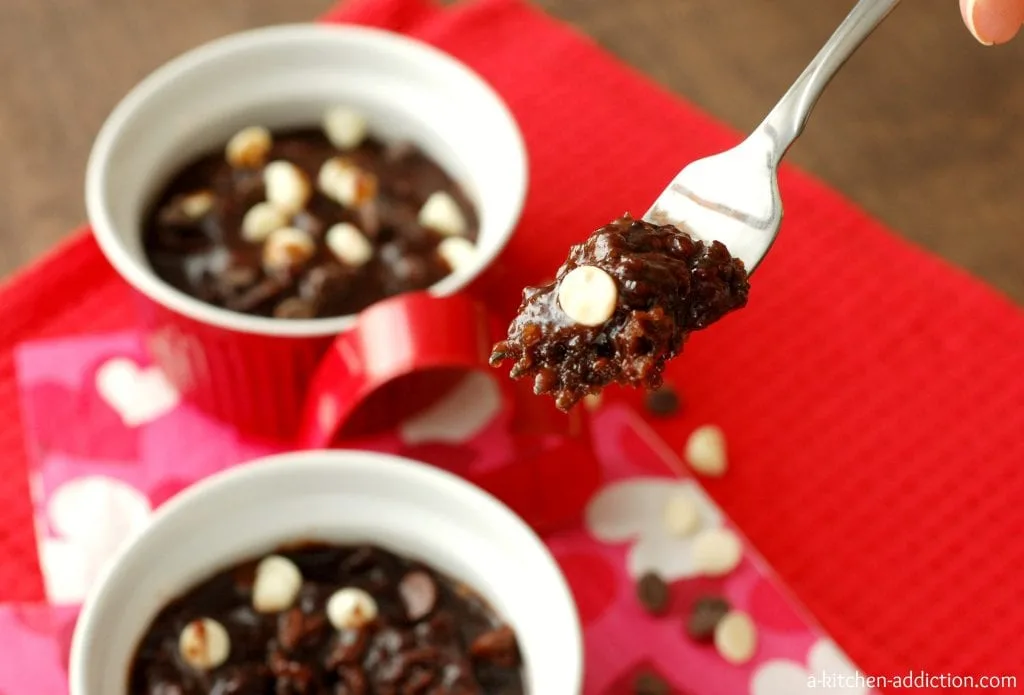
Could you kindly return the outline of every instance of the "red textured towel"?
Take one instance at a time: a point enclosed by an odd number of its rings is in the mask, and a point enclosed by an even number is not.
[[[679,418],[655,425],[677,450],[693,427],[706,421],[722,425],[729,439],[732,470],[707,487],[801,599],[863,669],[890,676],[908,672],[1024,675],[1024,582],[1017,573],[1024,554],[1024,314],[980,283],[899,240],[834,193],[790,169],[781,181],[787,216],[779,242],[754,279],[750,307],[694,339],[668,376],[686,392],[688,407]],[[521,284],[553,273],[571,243],[626,210],[641,212],[683,163],[734,144],[738,136],[618,63],[584,38],[516,0],[485,0],[444,11],[418,0],[367,0],[343,8],[331,16],[405,31],[436,44],[472,65],[502,93],[522,125],[531,157],[531,191],[522,224],[490,286],[497,305],[511,313]],[[39,597],[10,351],[21,340],[125,326],[131,319],[124,288],[106,267],[90,240],[76,240],[0,292],[0,441],[6,461],[0,489],[0,600]]]

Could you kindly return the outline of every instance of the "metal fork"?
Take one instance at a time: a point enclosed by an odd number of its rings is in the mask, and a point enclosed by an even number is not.
[[[901,0],[860,0],[825,45],[765,119],[750,136],[734,149],[688,164],[660,195],[643,218],[649,222],[679,226],[695,237],[707,242],[718,240],[752,272],[770,249],[779,231],[783,210],[778,184],[778,167],[787,150],[802,132],[811,110],[834,75],[860,45]]]

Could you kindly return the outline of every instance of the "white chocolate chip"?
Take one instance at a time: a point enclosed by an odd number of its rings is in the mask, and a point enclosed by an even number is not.
[[[233,167],[240,168],[258,168],[264,164],[272,146],[272,136],[269,130],[260,126],[252,126],[243,129],[234,135],[227,143],[225,154],[227,162]]]
[[[203,671],[215,668],[226,661],[230,652],[230,639],[226,629],[217,621],[207,618],[201,618],[186,624],[179,637],[179,653],[184,662],[194,669]]]
[[[330,251],[342,262],[351,266],[358,267],[367,263],[372,257],[374,252],[372,244],[360,230],[353,224],[342,222],[332,226],[326,231],[325,242]]]
[[[601,406],[603,399],[600,393],[595,394],[587,394],[583,399],[583,403],[587,410],[593,412],[598,410]]]
[[[443,191],[439,191],[430,195],[421,208],[418,215],[418,222],[423,226],[447,236],[456,236],[464,234],[467,228],[466,220],[456,200],[449,194]]]
[[[266,200],[287,214],[295,214],[304,208],[312,192],[311,187],[304,173],[295,165],[286,161],[278,160],[268,164],[263,170]]]
[[[714,425],[705,425],[697,428],[692,432],[686,443],[684,452],[686,460],[697,473],[707,476],[717,477],[723,475],[727,468],[727,455],[725,438],[722,430]]]
[[[372,174],[361,169],[349,159],[342,157],[333,157],[324,163],[318,173],[317,184],[323,194],[346,207],[357,207],[373,199],[377,195],[378,183],[376,177]]]
[[[558,300],[563,312],[575,322],[587,326],[597,326],[611,318],[615,311],[618,298],[617,286],[614,279],[605,271],[597,267],[584,265],[575,268],[563,277],[558,287]]]
[[[697,503],[690,495],[680,492],[673,495],[666,501],[663,511],[663,524],[666,531],[670,534],[677,537],[683,537],[691,535],[696,532],[700,524],[700,515]]]
[[[212,192],[203,190],[195,192],[184,196],[180,202],[182,212],[189,218],[195,220],[203,217],[212,210],[215,202],[215,198]]]
[[[337,629],[358,629],[373,621],[377,617],[378,609],[375,600],[368,593],[361,589],[353,587],[347,587],[334,592],[328,599],[325,610],[329,621]]]
[[[323,120],[323,129],[326,136],[335,147],[344,150],[352,150],[361,144],[367,135],[368,126],[366,118],[359,112],[347,107],[340,106],[329,109],[325,114]]]
[[[709,528],[697,533],[693,540],[692,548],[693,560],[695,567],[701,574],[714,577],[723,576],[733,571],[740,564],[743,553],[743,544],[739,537],[733,532],[726,528]]]
[[[249,209],[243,217],[241,224],[241,235],[244,240],[253,243],[259,243],[265,241],[270,234],[278,229],[288,225],[288,215],[270,203],[261,201]]]
[[[438,253],[447,264],[453,272],[460,272],[473,268],[477,263],[477,250],[475,245],[464,237],[449,237],[442,240],[438,246]]]
[[[308,233],[293,227],[283,227],[274,231],[268,236],[264,245],[262,258],[264,269],[271,274],[283,271],[289,271],[300,266],[314,256],[316,249],[315,241]]]
[[[303,578],[300,570],[296,564],[287,558],[279,555],[269,555],[261,560],[256,567],[252,593],[253,608],[260,613],[276,613],[290,608],[297,598],[302,585]]]
[[[732,609],[717,624],[714,631],[714,643],[717,651],[722,658],[731,664],[740,665],[748,662],[753,657],[757,647],[757,631],[754,623],[747,613]]]

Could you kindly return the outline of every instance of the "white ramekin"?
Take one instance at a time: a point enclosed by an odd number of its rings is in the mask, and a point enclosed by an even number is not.
[[[295,540],[370,542],[423,561],[476,588],[517,631],[531,695],[578,695],[582,687],[582,636],[576,609],[566,582],[541,540],[499,501],[457,477],[428,466],[392,456],[356,451],[316,451],[275,456],[229,470],[199,483],[162,506],[148,527],[118,555],[86,600],[74,634],[69,667],[70,695],[126,695],[130,662],[141,635],[164,604],[194,584],[237,561]]]

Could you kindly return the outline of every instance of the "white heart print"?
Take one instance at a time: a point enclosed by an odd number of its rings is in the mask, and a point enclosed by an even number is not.
[[[850,695],[865,695],[869,692],[863,679],[858,679],[856,667],[831,639],[821,638],[809,650],[806,665],[783,659],[772,660],[762,663],[752,675],[750,695],[798,695],[805,693],[835,692]]]
[[[96,371],[95,386],[100,395],[118,414],[126,426],[134,427],[154,421],[174,409],[180,401],[180,395],[168,381],[163,373],[156,367],[141,368],[131,359],[118,357],[107,361]]]
[[[615,483],[606,487],[591,500],[586,511],[586,525],[592,535],[606,543],[634,542],[627,555],[627,569],[635,579],[648,572],[655,572],[667,581],[695,577],[698,573],[693,554],[693,535],[680,537],[669,532],[664,521],[666,504],[677,495],[686,495],[696,504],[699,516],[699,529],[705,529],[722,526],[722,514],[695,482],[687,480],[680,481],[660,478],[641,478]]]
[[[480,372],[472,372],[465,377],[444,397],[423,411],[402,423],[399,429],[399,435],[404,442],[411,445],[426,442],[462,443],[470,440],[488,424],[499,412],[502,406],[499,388],[492,377]]]
[[[122,545],[145,527],[151,515],[151,505],[145,495],[126,483],[106,476],[86,476],[68,481],[57,488],[48,500],[46,514],[53,535],[43,535],[40,540],[40,559],[47,595],[50,601],[57,604],[77,603],[83,600],[97,577]]]

